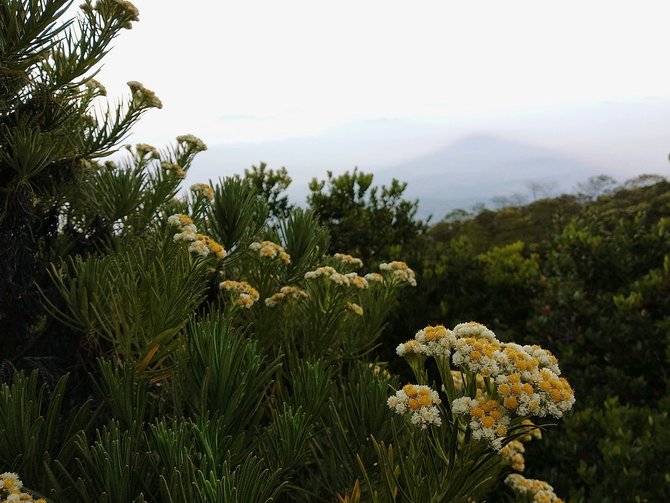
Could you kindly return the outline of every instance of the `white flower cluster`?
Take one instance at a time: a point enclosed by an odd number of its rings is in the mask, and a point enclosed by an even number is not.
[[[309,298],[309,294],[305,291],[293,286],[285,286],[280,289],[280,291],[265,299],[266,306],[271,307],[278,305],[281,301],[293,299],[304,299]]]
[[[452,346],[456,343],[456,338],[453,332],[441,325],[435,326],[428,326],[418,331],[415,335],[415,339],[424,347],[427,352],[426,354],[430,356],[450,356]]]
[[[354,272],[345,274],[345,277],[349,280],[349,284],[359,289],[367,289],[369,286],[368,281],[364,277],[358,276],[358,274]]]
[[[439,426],[443,423],[437,406],[441,403],[438,393],[427,386],[423,385],[418,385],[408,384],[387,399],[387,403],[388,407],[397,414],[410,414],[410,420],[412,424],[419,425],[422,429],[426,429],[430,425]]]
[[[138,158],[142,158],[148,154],[153,158],[158,159],[160,156],[158,150],[153,146],[148,144],[140,143],[135,146],[135,148]]]
[[[441,325],[436,326],[428,326],[418,331],[415,335],[414,339],[407,341],[397,346],[396,353],[400,356],[404,356],[410,354],[416,354],[425,356],[442,357],[450,357],[452,346],[456,343],[456,339],[452,331]]]
[[[85,87],[91,94],[102,96],[107,96],[107,91],[104,85],[103,85],[98,81],[94,79],[90,79],[84,83]]]
[[[347,302],[346,309],[350,311],[358,316],[363,316],[364,312],[363,308],[359,305],[355,303],[349,302]]]
[[[290,264],[291,260],[290,256],[282,246],[271,241],[267,241],[253,242],[249,247],[249,249],[256,251],[261,257],[271,259],[278,257],[286,264]]]
[[[175,214],[168,217],[168,224],[179,228],[180,232],[173,236],[174,241],[195,241],[196,237],[197,229],[191,218],[183,214]]]
[[[183,214],[175,214],[168,217],[168,223],[176,227],[181,231],[173,236],[174,241],[186,241],[190,242],[188,251],[199,255],[203,257],[207,257],[211,255],[218,259],[222,259],[228,254],[223,246],[207,235],[197,233],[197,229],[190,217]]]
[[[363,266],[363,263],[361,259],[352,256],[348,254],[337,253],[333,255],[334,259],[345,264],[351,265],[356,268],[359,268]]]
[[[499,451],[502,447],[502,441],[507,433],[511,419],[505,410],[497,400],[482,398],[484,399],[473,399],[468,397],[456,398],[452,403],[452,412],[457,415],[470,415],[469,425],[472,432],[472,437],[476,440],[485,440],[495,449]]]
[[[173,174],[182,179],[186,177],[186,172],[178,163],[174,163],[169,161],[162,161],[160,166],[169,173]]]
[[[142,105],[148,105],[149,107],[161,109],[163,104],[154,92],[146,88],[138,81],[129,81],[127,84],[131,91],[133,100]]]
[[[575,401],[573,391],[566,379],[560,377],[560,370],[557,359],[548,351],[538,346],[523,346],[513,343],[501,343],[495,339],[495,334],[484,326],[474,322],[457,325],[453,331],[461,337],[456,340],[452,361],[454,365],[472,373],[492,378],[497,386],[497,393],[505,409],[521,416],[531,415],[541,417],[551,416],[559,418],[572,407]]]
[[[260,296],[258,291],[246,281],[237,282],[239,281],[226,280],[219,284],[219,288],[233,293],[237,293],[238,296],[234,303],[234,304],[242,307],[248,309],[256,302],[257,302]]]
[[[473,337],[459,338],[454,342],[454,353],[452,358],[453,364],[474,373],[479,373],[485,376],[498,375],[500,372],[500,367],[496,358],[500,345],[497,341],[490,341],[486,339],[476,339]]]
[[[411,339],[407,341],[398,345],[396,349],[397,354],[402,357],[412,355],[420,355],[425,357],[428,355],[428,351],[427,347],[419,342],[415,339]]]
[[[379,267],[381,271],[386,272],[391,272],[395,278],[402,282],[406,282],[412,286],[416,286],[417,284],[414,271],[408,267],[406,263],[401,261],[395,261],[388,263],[382,263]]]
[[[500,454],[506,464],[510,465],[514,471],[521,472],[525,470],[525,461],[524,456],[525,452],[525,448],[522,442],[518,440],[513,440],[501,448]]]
[[[511,474],[506,477],[505,482],[516,494],[528,498],[530,497],[533,503],[563,503],[563,500],[556,495],[552,486],[545,481],[533,479],[527,479],[519,474]]]
[[[177,142],[181,143],[186,145],[187,149],[193,152],[207,151],[207,146],[202,140],[195,136],[191,134],[187,134],[185,135],[181,135],[176,138]]]
[[[198,198],[205,198],[211,201],[214,197],[214,189],[209,184],[203,183],[197,183],[192,185],[191,185],[190,189],[193,194]]]
[[[322,277],[327,278],[339,285],[344,286],[349,286],[350,282],[349,278],[344,274],[338,272],[332,267],[328,266],[324,266],[316,269],[316,270],[307,272],[304,277],[307,279],[314,279]]]
[[[561,375],[561,371],[558,365],[558,360],[549,350],[542,348],[538,345],[523,345],[523,350],[538,361],[540,368],[546,368],[550,370],[555,374],[559,376]]]
[[[227,253],[223,246],[209,236],[201,234],[196,234],[195,239],[189,246],[188,251],[199,255],[206,258],[211,255],[218,259],[222,259],[226,257]]]
[[[0,503],[19,502],[46,503],[46,499],[34,499],[30,494],[21,491],[23,484],[16,473],[10,472],[5,472],[0,475]]]
[[[465,323],[460,323],[453,328],[454,335],[458,338],[466,338],[470,337],[478,339],[486,339],[490,341],[496,340],[495,333],[489,329],[484,325],[477,322],[467,322]]]
[[[382,275],[378,273],[367,273],[364,278],[369,282],[374,283],[380,283],[384,281],[383,275]]]

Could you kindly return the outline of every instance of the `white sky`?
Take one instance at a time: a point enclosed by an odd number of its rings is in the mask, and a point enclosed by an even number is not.
[[[670,66],[668,62],[670,1],[526,0],[489,1],[299,0],[266,1],[254,0],[134,0],[140,11],[140,22],[119,37],[99,77],[111,96],[127,95],[126,80],[137,80],[156,92],[165,105],[162,111],[152,111],[139,122],[133,139],[162,145],[181,133],[194,133],[211,145],[315,135],[328,128],[352,122],[382,117],[472,123],[506,115],[600,102],[670,96]]]

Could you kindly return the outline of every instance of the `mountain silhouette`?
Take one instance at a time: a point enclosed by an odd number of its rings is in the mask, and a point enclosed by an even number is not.
[[[529,194],[527,183],[534,182],[551,186],[556,190],[569,190],[576,183],[598,173],[598,169],[558,152],[532,145],[507,140],[493,135],[475,134],[460,139],[432,153],[418,157],[378,171],[375,177],[377,183],[388,184],[393,177],[408,183],[406,196],[420,199],[420,212],[423,217],[432,212],[434,219],[440,219],[448,211],[455,208],[470,208],[477,203],[490,203],[495,196],[508,196],[519,193]]]

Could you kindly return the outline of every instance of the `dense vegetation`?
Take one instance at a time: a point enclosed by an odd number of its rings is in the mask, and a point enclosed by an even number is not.
[[[0,501],[24,500],[133,502],[398,501],[559,501],[548,484],[512,473],[524,471],[551,483],[571,501],[660,501],[668,499],[668,361],[670,357],[668,326],[670,183],[646,176],[615,189],[606,177],[590,180],[582,194],[538,201],[530,205],[450,218],[431,227],[416,218],[417,203],[403,199],[404,183],[376,188],[371,175],[357,171],[312,182],[307,211],[292,207],[283,192],[291,181],[286,170],[272,171],[262,164],[238,176],[179,190],[194,158],[207,147],[195,136],[183,135],[164,150],[145,144],[131,145],[117,163],[107,160],[144,112],[163,106],[155,94],[136,81],[129,82],[130,98],[113,106],[106,100],[104,87],[92,78],[115,37],[139,19],[137,9],[125,0],[84,1],[74,21],[62,22],[67,0],[13,0],[0,4],[0,270],[0,332],[4,349],[0,366]],[[536,424],[554,423],[572,408],[574,387],[578,405],[562,426],[544,429],[542,443]]]

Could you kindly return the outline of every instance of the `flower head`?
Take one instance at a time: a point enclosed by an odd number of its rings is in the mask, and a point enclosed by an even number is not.
[[[148,154],[153,158],[158,159],[160,156],[158,150],[153,146],[148,144],[140,143],[135,146],[135,148],[138,158],[142,158]]]
[[[379,283],[383,282],[383,275],[382,275],[378,273],[370,273],[365,275],[365,279],[370,283]]]
[[[440,426],[442,422],[439,410],[437,407],[441,402],[438,393],[427,386],[408,384],[387,399],[387,404],[391,410],[398,414],[408,414],[412,424],[419,425],[422,429],[426,429],[430,425]]]
[[[203,183],[196,183],[191,186],[190,189],[197,198],[203,197],[211,201],[214,197],[214,189],[209,184]]]
[[[393,276],[398,280],[402,282],[406,282],[412,286],[416,286],[416,282],[415,275],[414,271],[408,267],[406,263],[401,261],[395,261],[388,263],[382,263],[379,267],[381,271],[386,272],[391,272]]]
[[[131,90],[133,102],[135,102],[140,105],[145,105],[149,107],[161,109],[163,104],[154,92],[146,88],[138,81],[129,81],[127,84]]]
[[[532,498],[533,503],[562,503],[563,500],[557,497],[552,486],[544,481],[533,479],[527,479],[519,474],[510,474],[505,478],[505,483],[518,495]]]
[[[339,253],[333,255],[334,259],[338,261],[352,266],[358,268],[362,267],[363,263],[361,259],[352,256],[347,254]]]
[[[415,335],[415,339],[427,348],[428,354],[431,356],[443,356],[450,357],[451,349],[455,343],[456,339],[452,331],[447,329],[442,325],[438,325],[436,326],[428,326],[418,331]]]
[[[259,298],[259,292],[247,282],[245,281],[238,282],[238,281],[227,280],[220,283],[219,288],[237,294],[238,296],[234,303],[244,308],[249,309]]]
[[[271,241],[253,242],[249,247],[252,250],[257,251],[260,257],[269,259],[280,258],[285,264],[289,264],[291,261],[290,255],[285,250],[282,246]]]
[[[309,298],[309,294],[305,291],[293,286],[284,286],[277,292],[271,296],[266,298],[264,302],[269,307],[273,307],[277,305],[284,300],[301,299]]]
[[[355,303],[349,302],[347,302],[347,304],[346,309],[359,316],[363,316],[364,310],[363,312],[363,308],[359,305]]]
[[[494,333],[484,325],[480,324],[481,323],[471,321],[466,323],[460,323],[453,328],[453,332],[457,338],[463,338],[472,337],[478,339],[486,339],[490,341],[496,340],[496,337]]]
[[[508,427],[510,423],[510,417],[498,400],[484,398],[480,399],[475,399],[468,397],[456,398],[452,403],[452,412],[457,415],[469,416],[469,423],[472,433],[472,437],[476,440],[485,440],[495,449],[499,451],[502,447],[502,439],[507,435]]]
[[[359,289],[367,289],[369,286],[368,281],[364,277],[358,276],[358,274],[354,272],[345,274],[345,275],[349,281],[349,284]]]
[[[307,279],[314,279],[322,277],[330,279],[333,282],[339,285],[344,286],[350,286],[350,281],[347,275],[338,272],[332,267],[328,266],[324,266],[316,269],[316,270],[307,272],[304,277]]]
[[[179,178],[186,178],[186,172],[179,164],[167,161],[161,162],[161,167],[169,173],[173,174]]]
[[[207,146],[202,140],[191,134],[187,134],[185,135],[181,135],[176,138],[178,143],[185,145],[187,149],[194,152],[198,152],[207,150]]]

